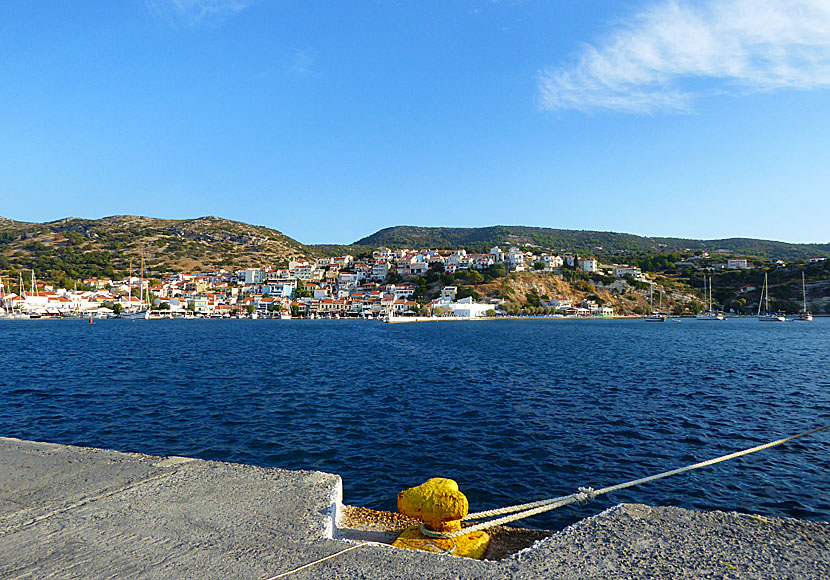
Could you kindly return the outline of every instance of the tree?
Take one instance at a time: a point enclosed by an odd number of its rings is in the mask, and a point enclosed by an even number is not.
[[[468,280],[472,282],[476,285],[484,281],[484,276],[479,272],[475,270],[470,270],[468,273]]]
[[[253,304],[248,304],[246,307],[246,312],[250,315],[254,313],[256,309],[256,306]]]
[[[121,304],[119,303],[115,303],[112,308],[114,313],[117,315],[121,312],[122,308]]]
[[[507,276],[506,266],[502,263],[497,263],[492,266],[486,271],[486,275],[488,275],[493,278],[501,278]]]
[[[526,299],[528,306],[533,307],[537,307],[541,306],[541,302],[540,298],[534,289],[526,294]]]
[[[297,279],[297,287],[294,292],[294,296],[298,298],[311,297],[311,293],[306,290],[301,280]]]
[[[542,261],[537,261],[533,263],[533,269],[539,271],[544,270],[545,266],[544,262]]]
[[[295,318],[299,317],[300,315],[300,309],[299,305],[295,304],[291,304],[291,316]]]
[[[475,300],[480,300],[481,296],[474,290],[470,287],[466,286],[461,286],[457,288],[456,297],[456,301],[467,297],[471,297]]]

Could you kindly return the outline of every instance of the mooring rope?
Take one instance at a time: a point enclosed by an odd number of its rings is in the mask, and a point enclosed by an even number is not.
[[[468,514],[463,520],[476,520],[506,514],[512,514],[463,528],[459,531],[443,533],[429,530],[422,523],[421,532],[428,537],[450,539],[533,516],[574,503],[583,503],[591,500],[598,496],[697,469],[709,466],[770,448],[829,429],[830,425],[825,425],[805,432],[694,464],[596,490],[589,487],[579,487],[577,493],[533,502]]]

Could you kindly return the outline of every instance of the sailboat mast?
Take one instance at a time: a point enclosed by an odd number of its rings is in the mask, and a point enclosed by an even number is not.
[[[764,274],[764,284],[761,288],[761,295],[759,299],[758,297],[758,316],[761,316],[761,306],[764,302],[764,292],[766,291],[767,287],[767,276],[768,275]]]
[[[144,294],[145,288],[144,283],[145,269],[145,265],[143,253],[143,246],[141,252],[141,273],[140,292],[140,296],[139,300],[140,304],[140,308],[143,307]],[[149,295],[148,298],[148,303],[149,301]]]
[[[806,286],[805,275],[803,271],[802,272],[802,279],[803,301],[803,313],[807,313],[806,290]]]
[[[707,308],[708,313],[711,309],[710,302],[708,293],[709,291],[707,283],[707,278],[705,274],[704,277],[703,281],[704,297],[704,304]]]

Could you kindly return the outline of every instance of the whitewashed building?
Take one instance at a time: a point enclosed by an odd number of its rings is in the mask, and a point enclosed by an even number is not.
[[[632,276],[636,279],[644,277],[640,268],[635,266],[621,265],[623,266],[615,266],[613,269],[613,276],[616,278],[622,278],[628,275]]]
[[[583,258],[579,259],[579,268],[588,273],[592,273],[597,272],[598,268],[598,263],[596,259],[591,257],[589,258]]]

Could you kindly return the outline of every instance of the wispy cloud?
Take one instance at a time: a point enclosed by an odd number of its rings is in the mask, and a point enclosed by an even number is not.
[[[291,65],[291,73],[297,76],[308,76],[314,74],[314,56],[309,50],[303,49],[295,49]]]
[[[670,0],[656,4],[621,25],[603,40],[583,47],[570,65],[545,70],[539,74],[540,105],[549,110],[573,109],[582,111],[613,110],[636,113],[690,112],[698,97],[720,93],[743,94],[787,88],[808,89],[830,87],[830,0],[708,0],[701,2]]]
[[[240,12],[252,4],[254,0],[145,0],[147,7],[155,16],[173,26],[183,26],[188,27],[217,25],[233,15]]]

